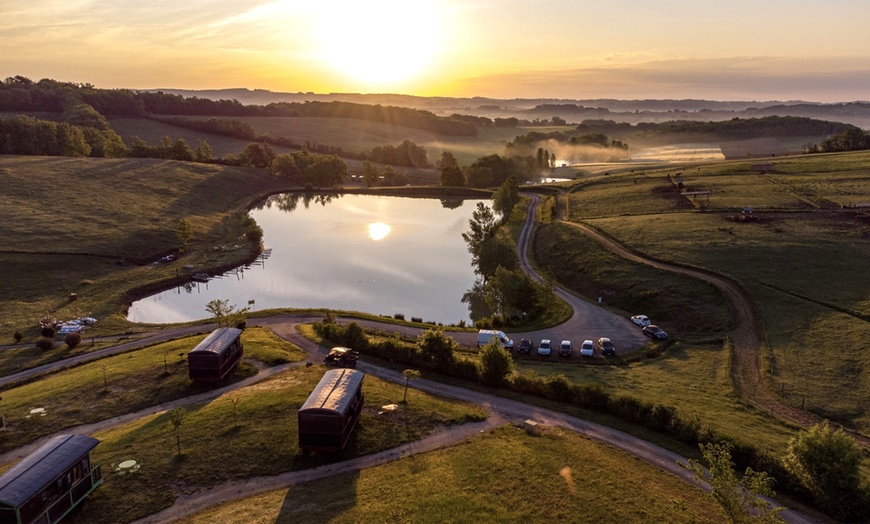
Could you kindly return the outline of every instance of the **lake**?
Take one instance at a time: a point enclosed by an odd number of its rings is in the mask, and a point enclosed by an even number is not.
[[[225,299],[240,308],[248,306],[254,310],[283,307],[344,309],[392,316],[396,313],[445,324],[469,321],[468,310],[460,298],[475,282],[470,253],[461,235],[466,230],[478,200],[448,200],[361,195],[304,196],[298,192],[272,196],[262,207],[249,212],[263,229],[267,257],[260,258],[257,264],[202,283],[173,289],[133,302],[126,317],[133,322],[170,323],[209,318],[204,306],[213,299]]]

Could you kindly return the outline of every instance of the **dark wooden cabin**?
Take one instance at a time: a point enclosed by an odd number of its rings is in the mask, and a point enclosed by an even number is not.
[[[97,439],[82,435],[58,435],[0,476],[0,524],[52,524],[59,521],[81,502],[102,483],[100,464],[91,464],[90,453],[99,443]]]
[[[365,373],[349,369],[335,369],[327,371],[298,412],[299,447],[307,451],[326,451],[331,452],[343,450],[360,417],[364,402],[362,384]]]
[[[224,379],[237,365],[243,354],[243,348],[240,337],[243,331],[238,328],[223,327],[217,329],[210,334],[192,350],[188,354],[189,376],[191,380],[199,382],[218,382]]]

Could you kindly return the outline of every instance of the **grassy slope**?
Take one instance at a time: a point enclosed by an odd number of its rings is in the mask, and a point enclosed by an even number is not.
[[[3,407],[9,429],[3,435],[0,450],[8,451],[46,435],[58,432],[68,427],[95,422],[164,402],[206,391],[212,387],[192,383],[188,378],[186,361],[182,357],[205,336],[184,338],[72,368],[44,377],[37,381],[3,391]],[[305,354],[298,348],[264,329],[253,328],[244,332],[245,357],[273,365],[302,360]],[[255,366],[244,362],[228,381],[235,381],[258,373]],[[31,416],[30,409],[43,407],[48,414],[44,416]]]
[[[681,481],[623,453],[568,432],[548,429],[541,437],[532,437],[513,427],[506,426],[451,448],[405,459],[350,475],[304,484],[225,504],[180,521],[184,524],[246,522],[252,523],[361,522],[437,522],[460,521],[495,522],[721,522],[725,517],[715,505],[697,489],[688,487]]]
[[[691,188],[712,188],[713,194],[701,202],[714,213],[698,213],[671,190],[664,171],[629,174],[584,186],[572,196],[572,218],[586,220],[631,246],[657,257],[702,266],[739,278],[758,302],[771,347],[769,369],[773,387],[786,394],[786,400],[866,430],[870,425],[867,400],[870,396],[870,380],[865,370],[870,369],[870,324],[865,320],[870,313],[870,280],[864,267],[870,255],[870,221],[860,213],[840,212],[838,206],[870,201],[870,152],[782,159],[775,162],[778,174],[763,176],[749,173],[749,162],[717,164],[683,171],[684,183]],[[724,219],[746,204],[755,208],[760,220],[751,224],[738,224]]]
[[[367,376],[363,385],[367,403],[359,426],[344,452],[331,456],[301,453],[297,445],[297,411],[322,376],[324,368],[315,366],[286,372],[260,383],[226,394],[211,401],[190,407],[181,430],[184,455],[177,457],[175,432],[167,414],[158,414],[94,435],[102,441],[94,452],[93,459],[102,463],[107,481],[69,521],[89,524],[127,522],[155,512],[172,503],[178,490],[186,491],[214,485],[230,479],[273,474],[306,468],[387,449],[424,436],[438,425],[485,419],[483,410],[468,404],[443,400],[420,393],[414,395],[412,401],[395,412],[379,415],[377,406],[400,402],[404,387]],[[111,466],[129,458],[137,460],[142,467],[135,475],[117,476]]]
[[[1,157],[0,162],[0,221],[3,225],[0,265],[4,270],[4,285],[0,292],[3,314],[0,318],[0,338],[11,341],[12,332],[19,329],[31,338],[38,319],[52,311],[60,320],[90,313],[99,318],[98,329],[121,329],[126,325],[117,314],[117,305],[133,281],[142,284],[174,277],[181,265],[219,265],[247,257],[247,248],[219,253],[210,249],[214,245],[239,245],[232,216],[236,210],[243,211],[253,195],[278,188],[280,183],[262,170],[144,159],[115,160],[35,157]],[[124,263],[127,259],[150,261],[179,247],[176,231],[178,221],[184,217],[194,228],[193,253],[171,264],[135,266]],[[71,291],[79,294],[76,303],[65,300]]]

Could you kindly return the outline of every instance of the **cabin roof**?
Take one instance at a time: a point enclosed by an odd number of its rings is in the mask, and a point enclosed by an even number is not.
[[[189,352],[191,353],[198,352],[205,352],[219,354],[223,352],[239,338],[242,332],[239,328],[223,327],[215,330],[211,333]]]
[[[59,476],[78,462],[93,449],[100,441],[90,436],[69,434],[54,437],[45,444],[0,476],[0,504],[18,508],[39,493]]]
[[[359,371],[348,369],[334,369],[326,372],[299,411],[316,410],[332,411],[338,414],[344,414],[354,396],[360,387],[365,374]]]

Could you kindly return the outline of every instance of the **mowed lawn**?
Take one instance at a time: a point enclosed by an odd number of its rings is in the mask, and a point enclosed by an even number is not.
[[[304,454],[298,447],[297,412],[327,370],[320,365],[286,371],[262,382],[224,394],[212,400],[185,408],[186,416],[180,430],[183,455],[178,457],[176,434],[168,413],[160,413],[93,435],[101,441],[93,453],[93,461],[102,463],[106,483],[90,497],[85,507],[68,519],[70,523],[111,524],[130,521],[149,515],[171,504],[178,494],[212,486],[226,481],[310,468],[388,449],[423,437],[438,427],[486,419],[486,412],[476,406],[415,392],[409,402],[392,411],[380,410],[381,405],[402,403],[404,386],[386,382],[369,375],[364,380],[365,407],[358,427],[352,436],[345,451],[335,454]],[[127,459],[137,460],[141,466],[135,474],[117,475],[113,466]]]
[[[546,427],[541,436],[530,436],[514,426],[504,426],[450,448],[414,456],[363,471],[299,485],[224,504],[178,522],[185,524],[244,522],[254,524],[314,523],[399,522],[435,523],[448,522],[539,523],[562,522],[661,522],[684,523],[723,522],[726,518],[719,508],[698,489],[625,453],[566,431]]]

